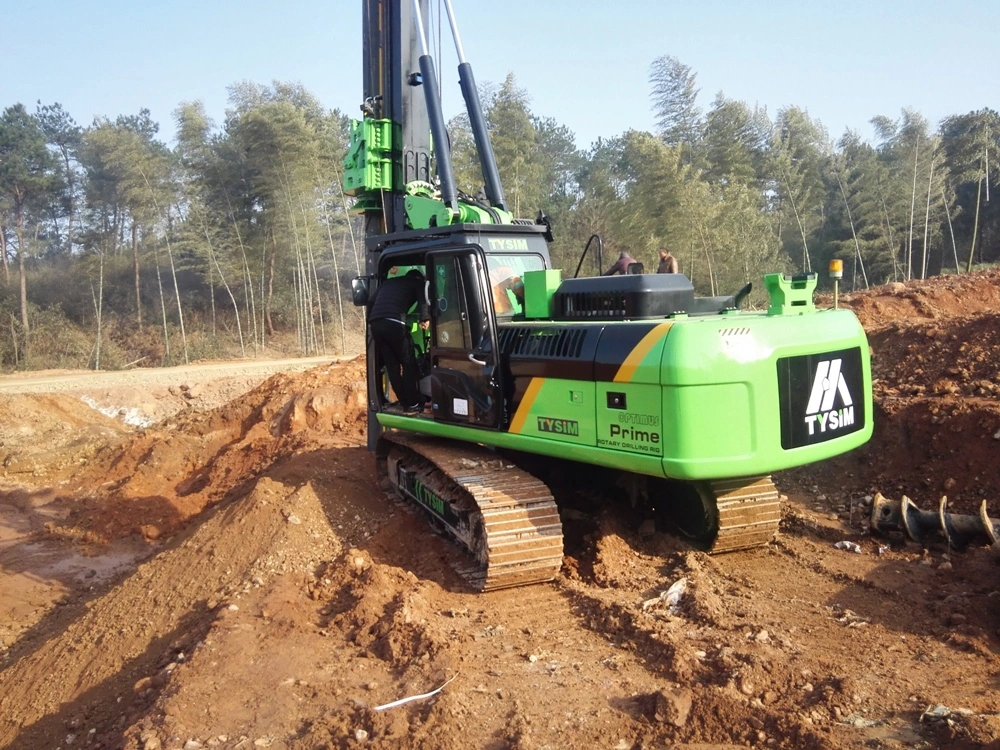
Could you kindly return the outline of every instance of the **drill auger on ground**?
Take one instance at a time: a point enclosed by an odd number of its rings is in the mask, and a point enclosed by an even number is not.
[[[931,534],[938,534],[944,537],[950,547],[961,549],[975,542],[996,545],[1000,544],[1000,520],[990,518],[987,513],[985,500],[981,503],[978,516],[949,513],[947,509],[947,496],[942,497],[937,512],[920,510],[905,494],[900,501],[891,500],[877,493],[873,502],[870,523],[872,530],[883,534],[895,531],[903,532],[913,541],[924,543]]]

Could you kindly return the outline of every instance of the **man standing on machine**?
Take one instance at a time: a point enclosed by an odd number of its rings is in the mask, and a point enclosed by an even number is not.
[[[679,272],[678,261],[669,251],[661,248],[659,251],[659,259],[660,259],[657,271],[658,274],[669,273],[673,273],[675,274]]]
[[[418,387],[419,371],[414,353],[414,344],[407,321],[408,312],[416,303],[421,327],[425,331],[429,325],[429,306],[426,299],[424,275],[418,269],[411,269],[405,276],[389,278],[381,282],[370,303],[368,325],[378,352],[386,369],[391,386],[397,397],[399,405],[407,412],[419,412],[423,405]]]

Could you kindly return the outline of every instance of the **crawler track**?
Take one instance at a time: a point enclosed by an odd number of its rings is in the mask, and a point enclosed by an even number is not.
[[[469,553],[471,560],[457,571],[477,590],[485,591],[549,581],[557,575],[562,563],[563,542],[559,512],[548,487],[539,479],[484,447],[392,431],[381,436],[378,449],[378,469],[398,495],[418,506]],[[706,528],[698,537],[708,541],[708,552],[715,554],[766,545],[777,535],[780,518],[779,493],[768,476],[721,480],[697,483],[698,494],[704,507]]]
[[[431,515],[473,558],[469,565],[458,572],[476,589],[486,591],[553,580],[561,567],[563,548],[561,521],[551,493],[544,483],[488,450],[477,446],[389,432],[381,436],[378,451],[378,466],[398,494],[414,502]]]
[[[769,476],[711,481],[707,483],[715,503],[706,499],[706,504],[715,504],[718,531],[708,551],[715,554],[766,545],[777,535],[781,516],[779,494]]]

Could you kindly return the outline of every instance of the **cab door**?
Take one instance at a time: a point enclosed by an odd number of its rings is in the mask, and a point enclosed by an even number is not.
[[[460,248],[429,252],[426,257],[431,315],[429,356],[431,361],[430,386],[431,407],[435,420],[495,429],[500,427],[504,409],[496,323],[483,251],[476,246],[464,246]]]

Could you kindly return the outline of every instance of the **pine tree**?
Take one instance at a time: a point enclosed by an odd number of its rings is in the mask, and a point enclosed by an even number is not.
[[[46,146],[45,134],[38,119],[27,112],[23,104],[16,104],[7,108],[0,119],[0,191],[10,202],[15,228],[20,289],[20,308],[22,329],[26,336],[30,330],[28,311],[26,272],[26,258],[28,254],[28,235],[25,231],[25,225],[28,214],[45,202],[56,183],[52,170],[53,162],[52,156]]]

